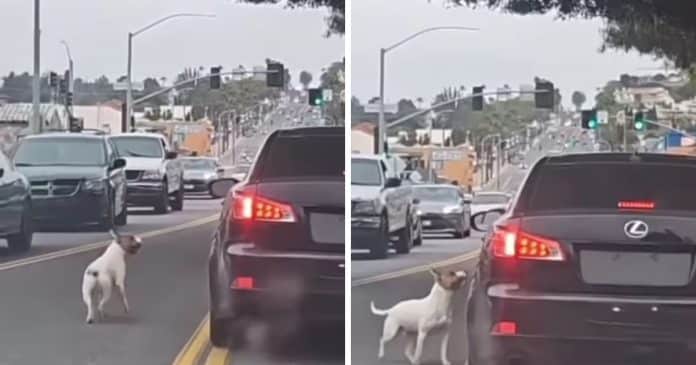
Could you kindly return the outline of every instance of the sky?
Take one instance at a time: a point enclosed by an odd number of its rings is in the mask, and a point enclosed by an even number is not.
[[[292,82],[297,86],[300,70],[307,70],[314,75],[314,83],[318,83],[322,68],[345,56],[344,39],[336,36],[325,38],[327,9],[285,9],[279,5],[257,5],[241,4],[233,0],[51,0],[41,3],[41,27],[42,31],[41,62],[42,73],[53,69],[61,74],[67,67],[67,55],[61,40],[67,41],[71,50],[76,76],[92,80],[104,74],[112,81],[126,73],[127,49],[127,33],[135,31],[166,15],[181,12],[215,14],[217,18],[182,18],[170,20],[135,37],[133,47],[133,78],[137,81],[149,76],[165,77],[170,81],[187,66],[222,66],[225,72],[244,64],[249,69],[256,65],[263,65],[268,57],[283,62],[292,74]],[[33,0],[3,0],[0,15],[0,31],[2,42],[0,54],[0,76],[11,72],[33,71]]]
[[[649,56],[613,51],[600,53],[602,21],[598,19],[590,20],[555,20],[553,15],[518,16],[484,9],[472,9],[463,7],[447,8],[438,0],[352,0],[351,89],[364,105],[371,98],[379,95],[379,48],[389,46],[422,29],[435,26],[462,26],[478,28],[478,31],[439,31],[425,34],[387,53],[385,65],[385,101],[395,103],[402,98],[415,99],[420,96],[428,103],[446,86],[465,86],[470,93],[472,86],[485,85],[487,91],[493,91],[506,84],[517,90],[520,84],[532,84],[535,76],[549,79],[562,91],[563,105],[570,106],[571,93],[578,89],[586,94],[588,101],[592,101],[599,87],[623,73],[642,75],[660,72],[663,63]],[[657,70],[641,70],[644,68],[657,68]]]

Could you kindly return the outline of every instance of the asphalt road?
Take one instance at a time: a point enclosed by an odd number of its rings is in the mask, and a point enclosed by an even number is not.
[[[310,333],[318,336],[319,340],[304,334],[273,345],[260,339],[255,347],[233,352],[228,349],[211,349],[208,332],[198,329],[208,310],[207,258],[211,240],[222,201],[204,196],[188,196],[183,211],[157,215],[146,209],[129,210],[129,223],[119,231],[141,234],[144,245],[137,255],[129,258],[126,284],[131,310],[129,314],[123,313],[117,293],[106,309],[107,319],[91,326],[84,323],[86,313],[81,297],[81,281],[85,267],[101,253],[110,238],[107,233],[90,230],[79,232],[41,232],[36,235],[32,249],[26,254],[16,255],[0,248],[0,287],[4,289],[0,308],[0,365],[20,365],[51,364],[61,365],[184,364],[322,364],[343,363],[343,341],[332,343],[322,340],[325,330],[335,334],[336,329],[322,328]],[[257,148],[263,137],[255,137],[244,143],[247,148]]]
[[[399,336],[385,348],[385,358],[380,361],[377,357],[378,346],[384,318],[373,315],[370,310],[370,301],[374,301],[377,308],[388,308],[403,300],[425,297],[433,284],[433,279],[427,271],[429,267],[439,267],[448,269],[469,271],[473,270],[481,243],[481,233],[474,232],[471,237],[463,239],[452,239],[440,236],[426,236],[423,245],[415,248],[407,255],[391,255],[387,260],[367,260],[359,253],[354,253],[351,265],[352,278],[351,299],[351,363],[363,365],[401,364],[409,363],[404,354],[405,344],[403,336]],[[468,288],[464,287],[454,297],[454,322],[451,333],[448,356],[452,364],[465,365],[467,357],[465,307],[465,293]],[[501,170],[501,191],[516,192],[528,171],[512,164]],[[440,345],[443,334],[436,334],[427,339],[423,355],[423,365],[440,364]],[[551,148],[553,144],[542,140],[542,152],[535,148],[530,150],[525,157],[526,164],[530,166]],[[495,189],[495,184],[487,184],[486,190]]]

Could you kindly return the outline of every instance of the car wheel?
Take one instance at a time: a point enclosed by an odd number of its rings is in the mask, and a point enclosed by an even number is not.
[[[370,250],[370,257],[373,259],[383,259],[387,257],[389,246],[389,228],[388,221],[386,215],[383,215],[380,224],[378,239],[374,244]]]
[[[161,191],[157,201],[154,207],[155,211],[155,213],[160,214],[167,214],[168,212],[169,202],[169,198],[167,192],[167,183],[166,180],[163,184],[163,190]]]
[[[487,310],[487,300],[477,287],[473,287],[471,297],[467,304],[469,307],[467,311],[468,351],[468,365],[498,365],[498,354],[491,337],[489,333],[491,326],[490,314]],[[473,282],[469,285],[478,285]]]
[[[395,249],[397,254],[408,254],[413,246],[412,227],[411,219],[407,218],[406,226],[401,231],[398,236],[398,240],[395,245]]]
[[[178,191],[175,193],[175,197],[171,204],[172,208],[172,210],[177,211],[181,211],[183,210],[184,200],[184,187],[182,183],[179,187]]]
[[[18,252],[25,252],[30,249],[33,237],[33,224],[31,212],[31,205],[27,203],[23,209],[19,232],[7,237],[8,246],[11,251]]]
[[[413,245],[416,246],[421,246],[423,242],[423,238],[422,227],[419,227],[417,231],[417,234],[415,238],[414,237],[414,241]]]
[[[107,216],[102,218],[99,224],[99,228],[104,231],[108,231],[112,229],[113,229],[114,225],[115,205],[113,199],[109,201],[109,205],[107,209]]]
[[[127,220],[128,216],[127,206],[125,202],[126,200],[124,199],[121,213],[116,216],[115,221],[115,225],[118,226],[124,226],[127,224]]]

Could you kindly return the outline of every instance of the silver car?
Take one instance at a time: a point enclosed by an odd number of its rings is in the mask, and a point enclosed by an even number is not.
[[[223,171],[217,160],[215,158],[205,157],[187,157],[181,159],[182,164],[184,171],[184,188],[186,192],[195,192],[197,193],[209,191],[209,184],[216,179],[222,176]]]

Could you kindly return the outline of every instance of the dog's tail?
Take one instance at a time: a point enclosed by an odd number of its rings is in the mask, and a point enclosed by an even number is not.
[[[372,313],[376,315],[383,316],[384,316],[388,315],[389,311],[390,310],[384,310],[376,308],[373,301],[371,301],[370,305]]]

